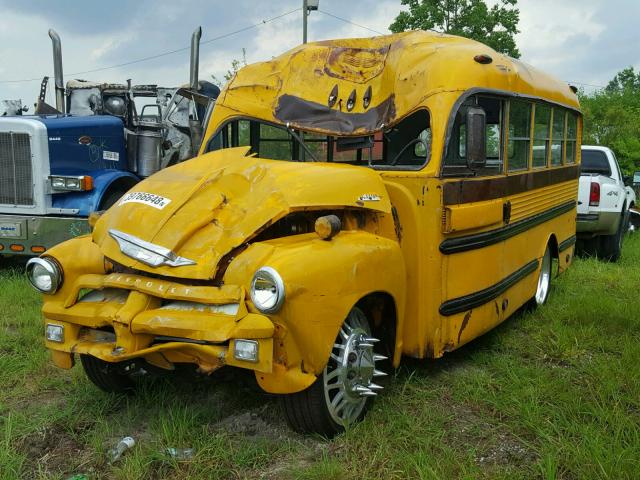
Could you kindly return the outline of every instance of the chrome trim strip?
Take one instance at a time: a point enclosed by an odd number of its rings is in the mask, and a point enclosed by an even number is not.
[[[110,229],[109,233],[117,242],[123,254],[152,267],[157,267],[163,265],[168,265],[173,267],[191,265],[197,264],[195,261],[179,256],[167,248],[145,241],[134,236],[115,229]]]

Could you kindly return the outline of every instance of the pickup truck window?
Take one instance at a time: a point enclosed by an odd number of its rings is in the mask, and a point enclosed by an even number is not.
[[[599,174],[611,177],[611,173],[610,165],[605,152],[598,150],[583,150],[582,151],[581,174]]]

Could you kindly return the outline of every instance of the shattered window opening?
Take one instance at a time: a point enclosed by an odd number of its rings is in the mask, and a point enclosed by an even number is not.
[[[300,129],[293,130],[295,135],[291,134],[285,126],[249,119],[234,119],[223,125],[207,144],[207,152],[225,148],[244,146],[251,146],[251,153],[263,158],[290,161],[313,161],[312,155],[320,162],[336,162],[375,168],[396,167],[420,168],[429,161],[431,154],[431,136],[430,119],[428,111],[420,109],[388,129],[377,131],[373,135],[355,136],[338,136],[321,134]]]

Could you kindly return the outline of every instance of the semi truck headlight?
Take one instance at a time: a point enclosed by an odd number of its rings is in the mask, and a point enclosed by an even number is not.
[[[56,261],[51,258],[43,257],[45,258],[33,258],[28,261],[26,265],[26,271],[28,279],[34,288],[44,293],[51,294],[55,293],[63,282],[62,270]]]
[[[255,273],[251,284],[250,295],[253,302],[257,309],[263,313],[274,313],[278,311],[284,302],[285,294],[285,290],[283,281],[279,274],[271,267],[262,267]]]
[[[89,191],[93,189],[93,178],[90,176],[57,176],[50,176],[49,179],[52,190],[60,192],[73,191]]]

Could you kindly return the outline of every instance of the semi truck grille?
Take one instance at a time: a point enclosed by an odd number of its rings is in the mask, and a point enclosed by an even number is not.
[[[29,134],[25,133],[5,132],[0,132],[0,204],[19,205],[33,205],[33,187],[31,150]]]

